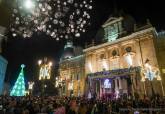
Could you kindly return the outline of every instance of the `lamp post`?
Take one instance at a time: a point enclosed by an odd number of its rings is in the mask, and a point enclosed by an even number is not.
[[[157,77],[158,82],[159,80],[160,82],[162,91],[162,95],[165,96],[164,88],[162,82],[162,80],[159,74]]]
[[[152,91],[152,94],[154,97],[155,93],[152,82],[153,79],[156,78],[156,80],[160,81],[162,91],[162,95],[165,96],[164,88],[162,82],[162,80],[159,73],[158,74],[159,70],[155,71],[153,71],[151,65],[148,63],[149,59],[145,64],[145,66],[147,70],[147,72],[143,74],[145,74],[145,77],[144,79],[144,76],[141,81],[144,82],[144,90],[146,95],[145,82],[146,78],[145,80],[146,77],[147,78],[149,79]]]
[[[81,96],[81,90],[80,83],[80,79],[78,79],[78,97]]]
[[[153,98],[155,95],[155,93],[152,82],[153,79],[155,74],[152,74],[155,72],[152,71],[152,67],[149,63],[149,62],[148,58],[145,63],[146,73],[145,74],[146,78],[148,78],[149,79],[152,93]]]
[[[55,87],[59,89],[59,95],[61,96],[63,93],[64,82],[65,81],[61,79],[63,78],[60,78],[56,77]]]
[[[153,87],[151,75],[151,72],[149,72],[149,78],[152,91],[152,96],[154,97],[155,96],[155,92]]]
[[[146,91],[145,82],[145,77],[142,77],[141,82],[143,83],[144,95],[146,95]]]
[[[58,91],[60,86],[60,81],[58,77],[56,77],[55,86],[57,89],[58,87]],[[61,92],[59,90],[59,94],[61,95]]]
[[[34,84],[35,83],[31,81],[29,82],[28,83],[29,94],[32,95],[33,88]]]
[[[70,92],[70,97],[74,96],[73,95],[73,80],[71,78],[71,82],[70,80],[68,87],[69,85],[68,89]]]
[[[52,62],[47,60],[47,58],[44,58],[44,60],[40,60],[38,61],[39,69],[40,69],[39,72],[39,79],[41,82],[42,88],[41,95],[43,95],[45,91],[45,87],[46,89],[45,84],[45,80],[49,80],[51,76],[51,72]]]

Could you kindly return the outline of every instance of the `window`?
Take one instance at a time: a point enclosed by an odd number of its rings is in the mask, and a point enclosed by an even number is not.
[[[132,50],[133,49],[129,46],[130,47],[126,47],[125,50],[127,52],[131,52]]]
[[[113,71],[115,69],[119,69],[119,58],[114,58],[116,59],[112,59],[111,62],[111,67],[110,67]]]
[[[105,79],[104,82],[104,88],[111,88],[111,81],[110,83],[109,79]]]
[[[105,58],[104,54],[101,54],[100,57],[101,61],[103,59],[105,59]]]
[[[115,50],[112,51],[112,56],[117,56],[117,51]]]

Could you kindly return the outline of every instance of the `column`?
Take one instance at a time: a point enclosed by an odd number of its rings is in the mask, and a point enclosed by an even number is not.
[[[4,36],[6,29],[7,28],[0,26],[0,54],[2,50],[1,47],[1,43],[4,38],[7,38]]]
[[[0,36],[0,53],[2,52],[2,49],[1,49],[1,41],[2,41],[2,37]],[[1,34],[0,34],[1,35]]]
[[[97,67],[96,58],[96,54],[94,52],[92,55],[92,60],[91,58],[92,63],[91,61],[93,72],[96,72],[97,70],[96,71]]]
[[[94,94],[98,92],[98,87],[97,80],[95,80],[95,93]]]
[[[134,91],[135,93],[134,86],[134,77],[133,76],[135,75],[130,75],[132,83],[131,87],[132,85],[131,89],[132,87],[132,92],[131,92],[134,99]]]
[[[115,80],[115,91],[118,90],[117,78],[113,80]]]
[[[122,82],[121,78],[118,78],[119,82],[119,90],[123,89],[122,88]]]
[[[99,97],[101,98],[102,93],[101,80],[100,78],[99,83],[100,85],[99,88],[100,86],[99,90],[100,88],[99,93]]]
[[[124,93],[128,93],[128,86],[127,88],[128,84],[127,86],[127,81],[124,77],[123,81],[123,85]]]

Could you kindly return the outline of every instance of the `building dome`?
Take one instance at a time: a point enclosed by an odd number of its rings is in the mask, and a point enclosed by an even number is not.
[[[65,48],[63,55],[63,59],[68,59],[74,57],[74,53],[73,48],[67,48],[66,50]]]
[[[134,28],[134,24],[136,23],[135,19],[130,15],[126,15],[122,16],[124,17],[123,23],[123,27],[126,32],[129,33],[133,32]]]
[[[68,59],[74,57],[74,51],[73,42],[72,41],[68,41],[64,47],[64,51],[61,59]]]
[[[83,54],[83,48],[79,46],[73,46],[73,42],[72,41],[68,41],[64,47],[64,51],[62,55],[61,60],[69,59]]]
[[[96,41],[101,41],[104,37],[104,33],[105,35],[104,31],[105,30],[101,27],[97,32],[95,37]]]

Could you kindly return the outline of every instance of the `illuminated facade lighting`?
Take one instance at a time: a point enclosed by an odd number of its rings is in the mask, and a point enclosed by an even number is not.
[[[119,90],[116,90],[115,94],[116,92],[116,99],[119,98]]]
[[[104,60],[102,61],[103,67],[105,70],[108,70],[108,66],[106,60]]]
[[[111,88],[111,84],[109,80],[110,79],[105,79],[104,84],[104,88]]]
[[[162,80],[159,74],[157,77],[158,82],[159,81],[161,81]]]
[[[125,56],[126,61],[129,66],[129,67],[133,65],[133,62],[132,57],[130,53],[126,53],[128,54]]]
[[[160,77],[158,71],[152,69],[152,67],[148,62],[146,63],[145,64],[145,73],[144,71],[145,78],[148,78],[151,82],[154,78],[158,78],[160,81]]]
[[[68,86],[68,90],[73,90],[73,81],[71,81]]]
[[[90,70],[90,72],[93,72],[92,65],[91,63],[88,63],[88,66]]]

